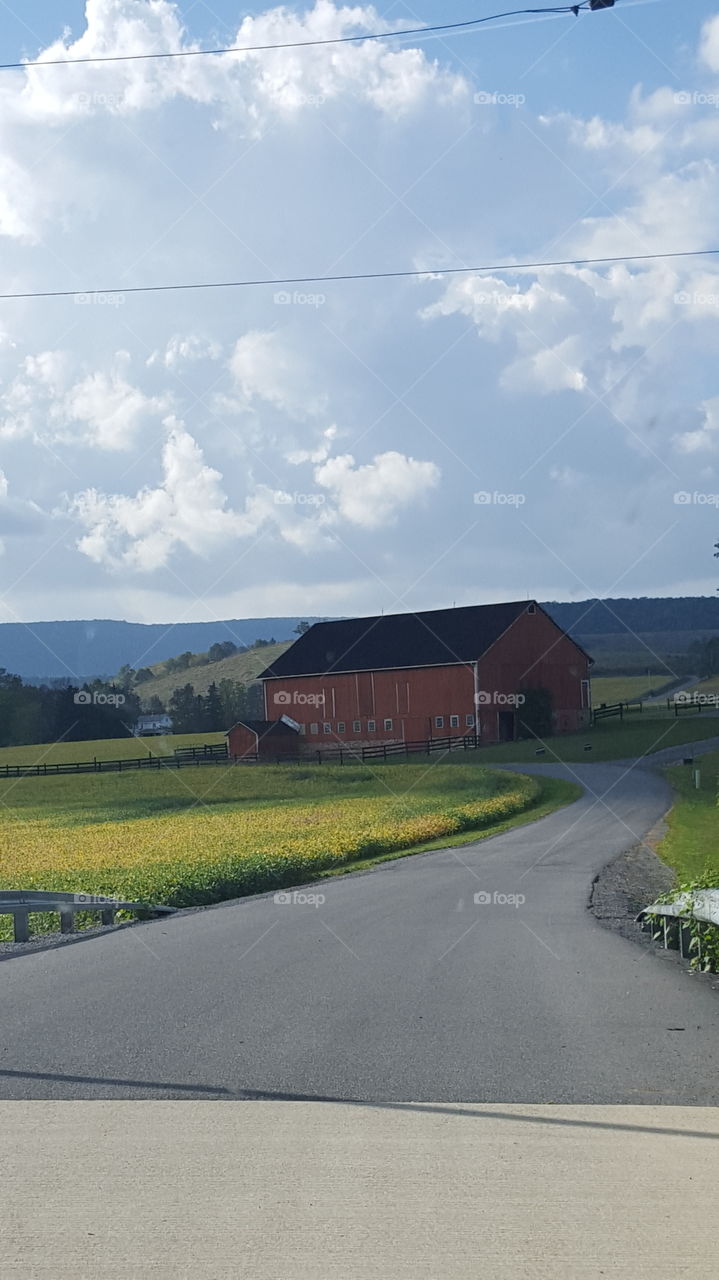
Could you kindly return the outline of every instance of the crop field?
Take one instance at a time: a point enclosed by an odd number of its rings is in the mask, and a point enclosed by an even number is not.
[[[148,774],[67,776],[0,781],[0,888],[59,889],[178,906],[206,904],[249,893],[279,888],[353,861],[405,849],[466,830],[482,830],[515,816],[536,802],[543,789],[536,779],[488,770],[476,765],[422,765],[346,766],[273,766],[197,768]],[[34,930],[56,927],[51,915],[32,921]],[[10,917],[0,917],[1,937],[10,937]]]

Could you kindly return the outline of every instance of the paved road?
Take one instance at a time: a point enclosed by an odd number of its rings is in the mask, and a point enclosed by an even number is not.
[[[719,1104],[719,1006],[713,985],[603,929],[586,909],[592,878],[609,859],[646,833],[668,806],[670,796],[664,780],[650,770],[596,764],[572,767],[589,789],[574,805],[534,824],[476,844],[406,859],[316,886],[325,902],[278,904],[269,896],[149,923],[53,950],[12,958],[0,964],[0,1096],[7,1098],[286,1098],[405,1101]],[[501,895],[522,895],[521,906],[510,905]],[[544,766],[536,769],[560,775],[562,766]]]

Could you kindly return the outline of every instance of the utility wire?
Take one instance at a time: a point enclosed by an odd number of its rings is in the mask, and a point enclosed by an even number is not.
[[[0,293],[0,301],[9,300],[74,297],[80,298],[111,294],[116,295],[256,287],[322,284],[351,281],[429,277],[440,277],[463,274],[536,270],[542,268],[598,265],[685,258],[693,256],[719,255],[719,248],[708,249],[551,261],[493,264],[451,268],[427,268],[420,270],[381,271],[339,275],[249,279],[232,281],[215,281],[133,286],[110,289],[93,289],[53,290],[30,292]]]
[[[0,71],[33,67],[123,62],[255,52],[335,45],[400,38],[406,36],[419,37],[475,28],[483,24],[515,16],[534,15],[555,15],[572,14],[577,17],[580,11],[590,11],[593,0],[581,0],[581,3],[541,8],[524,8],[456,23],[411,28],[350,36],[247,46],[132,54],[49,59],[0,64]]]

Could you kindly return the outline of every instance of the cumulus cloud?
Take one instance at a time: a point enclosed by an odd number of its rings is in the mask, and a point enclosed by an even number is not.
[[[79,377],[73,375],[73,360],[69,352],[57,350],[43,352],[25,357],[21,374],[14,379],[6,393],[0,395],[0,438],[31,437],[37,440],[71,442],[114,452],[130,449],[142,429],[165,414],[170,406],[167,394],[156,396],[148,395],[125,377],[129,359],[127,352],[116,352],[109,370],[96,370]]]
[[[171,418],[166,421],[167,437],[162,453],[162,483],[154,487],[145,486],[135,496],[109,495],[90,489],[77,494],[69,505],[69,514],[87,529],[77,544],[80,551],[94,561],[113,568],[125,567],[145,572],[154,570],[166,564],[174,548],[183,547],[195,554],[206,556],[224,540],[237,534],[242,526],[242,518],[227,509],[227,498],[221,487],[222,475],[204,463],[202,451],[181,423]]]
[[[325,394],[318,389],[316,372],[304,362],[276,331],[250,331],[236,342],[229,365],[237,386],[249,405],[256,399],[264,401],[284,411],[294,418],[301,419],[315,416],[325,410],[327,401]]]
[[[393,523],[403,508],[423,497],[440,480],[437,466],[390,452],[378,456],[370,463],[357,467],[350,454],[330,459],[314,469],[314,479],[321,489],[308,493],[292,493],[259,483],[241,511],[232,509],[223,486],[223,475],[205,462],[202,450],[181,421],[171,417],[164,422],[167,435],[162,452],[162,482],[155,486],[145,486],[133,496],[104,493],[92,488],[76,494],[67,504],[68,515],[87,529],[76,545],[90,559],[109,568],[149,572],[165,567],[174,551],[184,549],[202,558],[265,530],[305,552],[326,540],[326,527],[343,521],[372,530]]]
[[[395,451],[389,451],[375,457],[370,463],[358,466],[350,453],[331,458],[316,468],[314,473],[317,483],[328,490],[335,502],[336,513],[351,523],[367,529],[375,529],[394,523],[402,509],[426,498],[428,492],[439,484],[440,470],[432,461],[420,461]]]

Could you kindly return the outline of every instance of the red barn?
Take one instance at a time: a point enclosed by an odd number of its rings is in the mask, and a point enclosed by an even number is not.
[[[412,741],[477,733],[483,743],[511,740],[522,734],[522,706],[540,697],[550,704],[553,733],[579,730],[590,718],[589,656],[535,601],[524,601],[316,623],[262,673],[266,719],[287,713],[300,727],[306,750],[345,744],[354,746]]]

